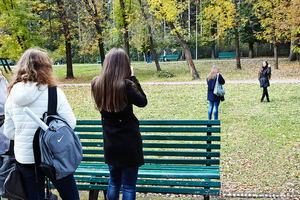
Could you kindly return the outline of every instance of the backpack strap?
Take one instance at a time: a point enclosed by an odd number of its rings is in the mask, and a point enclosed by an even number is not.
[[[51,87],[48,87],[48,110],[47,114],[50,115],[57,115],[57,87],[55,86]]]

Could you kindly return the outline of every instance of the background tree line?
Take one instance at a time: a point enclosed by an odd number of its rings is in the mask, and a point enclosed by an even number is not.
[[[193,79],[198,79],[199,75],[192,59],[199,58],[198,47],[209,47],[209,57],[217,58],[217,46],[233,45],[236,53],[236,67],[241,69],[240,56],[240,44],[248,44],[248,51],[243,53],[253,59],[254,55],[254,44],[271,44],[274,50],[275,68],[278,68],[278,60],[279,44],[289,44],[290,49],[289,56],[291,61],[299,60],[300,12],[300,0],[156,0],[75,0],[71,1],[63,0],[0,0],[0,57],[18,60],[20,56],[26,49],[36,46],[47,49],[54,62],[63,62],[67,64],[67,73],[66,78],[73,78],[72,62],[83,63],[96,62],[100,57],[103,64],[106,51],[114,47],[122,47],[134,61],[137,55],[144,55],[148,49],[152,49],[152,57],[155,61],[157,71],[161,70],[158,60],[162,53],[162,49],[167,49],[169,54],[178,54],[187,61]]]

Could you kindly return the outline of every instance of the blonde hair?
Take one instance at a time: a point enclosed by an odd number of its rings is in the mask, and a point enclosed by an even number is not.
[[[215,65],[212,67],[212,68],[210,73],[208,74],[207,78],[208,82],[210,79],[216,79],[217,72],[218,74],[219,72],[219,67]]]
[[[10,85],[9,85],[7,90],[9,95],[13,86],[19,82],[25,82],[23,83],[32,82],[38,82],[37,86],[44,85],[48,85],[49,87],[56,86],[57,84],[57,79],[53,74],[52,62],[51,61],[45,50],[34,48],[35,49],[30,49],[26,50],[24,54],[21,57],[17,64],[17,71],[14,76],[13,80]]]

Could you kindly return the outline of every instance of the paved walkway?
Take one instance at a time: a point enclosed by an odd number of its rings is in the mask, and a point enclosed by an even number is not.
[[[206,82],[202,81],[191,81],[189,82],[149,82],[141,83],[141,85],[193,85],[202,84],[206,84]],[[255,80],[251,81],[226,81],[226,84],[251,84],[255,83],[259,84],[259,82],[258,80]],[[270,83],[300,83],[300,80],[271,80]],[[90,86],[90,83],[86,84],[61,84],[58,86]]]

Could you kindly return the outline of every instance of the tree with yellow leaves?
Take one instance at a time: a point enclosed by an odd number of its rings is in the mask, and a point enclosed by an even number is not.
[[[269,1],[261,0],[247,0],[253,3],[255,14],[259,20],[261,25],[264,30],[263,32],[256,32],[256,37],[259,39],[264,39],[274,45],[275,69],[278,69],[278,46],[280,42],[286,42],[291,40],[291,36],[292,32],[289,23],[288,16],[291,16],[291,10],[295,9],[293,8],[290,0],[267,0]],[[298,18],[295,15],[294,18]]]
[[[182,35],[184,34],[184,30],[182,30],[180,24],[179,26],[178,17],[179,17],[181,12],[187,8],[188,3],[190,3],[189,0],[186,1],[182,3],[180,3],[176,0],[147,0],[151,10],[154,15],[159,19],[165,19],[172,33],[180,44],[185,54],[185,56],[187,60],[188,65],[192,75],[192,79],[198,79],[200,78],[198,73],[193,62],[191,52],[189,48]]]
[[[211,0],[209,4],[204,9],[204,18],[203,20],[204,26],[209,27],[215,27],[215,24],[217,24],[215,34],[212,36],[214,40],[218,38],[226,36],[229,31],[227,30],[233,29],[235,34],[236,55],[236,59],[237,69],[241,69],[241,66],[239,52],[239,36],[238,31],[239,15],[237,9],[237,4],[236,0]]]

